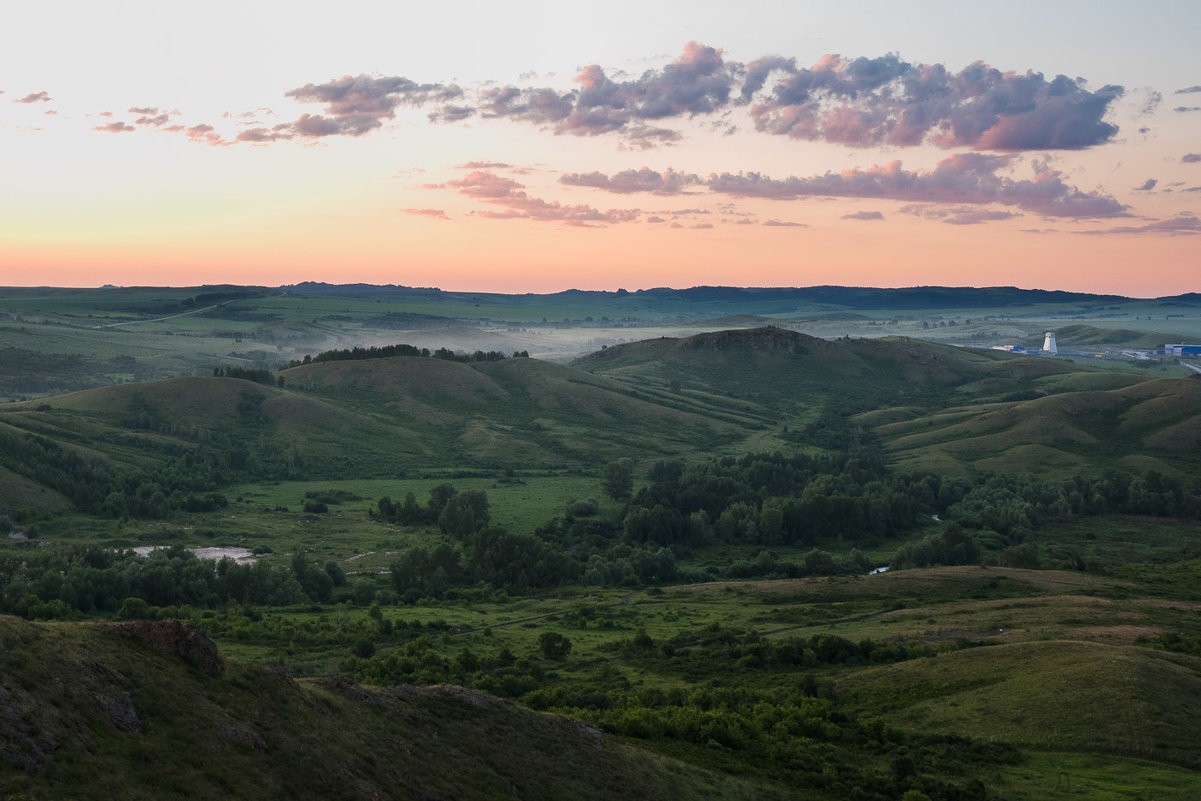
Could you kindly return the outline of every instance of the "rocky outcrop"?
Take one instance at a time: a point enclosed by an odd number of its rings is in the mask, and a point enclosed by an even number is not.
[[[115,627],[139,639],[154,650],[176,658],[213,677],[220,676],[224,669],[215,644],[200,627],[175,620],[158,621],[138,621],[119,624]]]

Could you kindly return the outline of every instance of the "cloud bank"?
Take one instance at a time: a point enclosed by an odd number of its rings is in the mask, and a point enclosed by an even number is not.
[[[1109,195],[1083,191],[1065,182],[1063,174],[1040,161],[1033,162],[1033,177],[1019,180],[999,173],[1013,164],[1013,156],[962,152],[941,160],[933,170],[905,170],[901,161],[807,177],[772,178],[756,172],[715,174],[704,180],[692,174],[670,171],[659,173],[644,168],[622,172],[609,176],[599,173],[568,173],[559,179],[563,183],[622,193],[645,191],[660,194],[679,194],[693,186],[702,186],[715,193],[744,198],[756,198],[783,201],[814,197],[861,198],[942,204],[1003,205],[1046,216],[1082,218],[1127,216],[1127,207]]]
[[[431,123],[454,123],[472,119],[501,119],[543,127],[558,135],[590,136],[617,134],[634,147],[650,147],[679,140],[682,133],[666,125],[687,119],[716,116],[744,106],[755,129],[761,133],[851,145],[967,147],[979,150],[1009,151],[1086,148],[1110,141],[1119,129],[1102,118],[1124,89],[1110,85],[1090,92],[1083,80],[1060,75],[1048,80],[1040,72],[1003,72],[979,61],[954,74],[941,64],[912,64],[895,55],[850,59],[828,54],[811,67],[798,66],[796,59],[770,55],[747,63],[726,60],[719,49],[691,41],[675,61],[632,78],[614,79],[600,64],[587,65],[576,75],[574,88],[490,86],[469,93],[453,83],[418,83],[402,76],[349,76],[293,89],[286,96],[303,104],[323,104],[321,113],[306,113],[289,123],[246,130],[236,138],[244,142],[365,135],[392,119],[400,107],[425,108]]]
[[[896,147],[930,146],[1005,152],[1088,148],[1113,140],[1119,129],[1104,117],[1125,90],[1112,84],[1091,91],[1082,79],[1000,70],[978,61],[955,73],[940,64],[909,63],[893,53],[874,58],[827,55],[811,66],[800,66],[795,59],[771,54],[745,63],[725,59],[720,49],[690,41],[671,63],[630,78],[593,63],[579,70],[572,87],[493,85],[465,89],[452,82],[420,83],[404,76],[350,75],[296,87],[283,95],[299,104],[320,106],[287,122],[247,127],[231,139],[209,137],[210,144],[310,141],[338,136],[361,137],[381,128],[404,108],[421,109],[434,125],[500,119],[545,129],[555,135],[619,137],[625,147],[646,148],[670,144],[682,138],[679,124],[703,118],[727,131],[742,127],[728,118],[742,113],[750,128],[763,134],[861,147],[884,145]],[[131,124],[158,127],[166,124],[157,108],[134,109],[141,117]],[[50,99],[41,91],[16,102],[33,102]]]

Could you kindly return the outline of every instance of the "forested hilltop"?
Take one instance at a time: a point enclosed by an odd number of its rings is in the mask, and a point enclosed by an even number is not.
[[[520,351],[386,342],[318,351],[276,369],[217,362],[201,375],[104,387],[0,406],[0,719],[0,786],[13,798],[106,797],[117,783],[154,797],[416,797],[432,786],[440,796],[941,799],[1191,798],[1201,766],[1189,746],[1200,734],[1201,625],[1195,619],[1201,563],[1201,381],[1134,364],[1026,356],[899,337],[825,339],[774,325],[614,343],[565,365]],[[150,746],[157,770],[134,755]]]

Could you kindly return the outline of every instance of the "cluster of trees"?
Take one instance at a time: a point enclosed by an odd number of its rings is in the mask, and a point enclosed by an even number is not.
[[[133,610],[151,607],[185,606],[213,608],[232,603],[276,606],[328,599],[336,578],[316,576],[310,565],[295,565],[290,569],[259,563],[243,566],[228,558],[215,563],[198,557],[180,547],[161,548],[143,557],[134,552],[92,547],[74,547],[63,549],[24,550],[0,555],[0,611],[35,618],[52,618],[99,612],[111,615],[138,616]]]
[[[414,493],[409,492],[402,503],[396,505],[388,495],[380,498],[372,514],[384,521],[408,526],[437,525],[443,532],[461,539],[484,527],[491,519],[486,493],[481,490],[468,490],[460,493],[451,483],[444,483],[431,488],[425,506],[419,505]]]
[[[906,543],[895,554],[889,566],[893,569],[899,569],[940,565],[956,565],[975,564],[979,562],[980,548],[975,538],[956,523],[948,523],[915,542]]]
[[[536,588],[556,587],[573,582],[582,573],[580,564],[565,552],[528,533],[515,533],[496,526],[486,526],[454,543],[443,543],[431,548],[415,546],[401,552],[391,566],[391,577],[394,588],[404,601],[411,603],[423,597],[443,598],[455,587],[477,586],[521,592]]]
[[[500,361],[510,357],[499,351],[484,351],[478,350],[469,354],[456,352],[446,348],[440,348],[433,351],[427,348],[419,348],[406,344],[364,347],[357,346],[349,349],[337,349],[306,356],[301,360],[292,360],[287,367],[330,361],[364,360],[400,356],[435,358],[466,363],[478,362]],[[515,351],[511,357],[529,357],[528,351]]]
[[[213,368],[213,377],[225,377],[242,379],[269,386],[284,386],[285,382],[282,376],[278,378],[269,370],[261,368],[249,368],[233,366]]]
[[[453,587],[476,586],[520,592],[580,582],[590,585],[610,586],[664,583],[678,578],[674,553],[668,548],[622,542],[621,530],[600,515],[595,500],[578,500],[568,504],[565,516],[552,520],[532,533],[515,533],[491,524],[487,494],[480,490],[458,491],[448,482],[431,489],[426,504],[419,504],[412,492],[398,505],[385,496],[378,501],[374,512],[381,520],[408,525],[437,525],[451,540],[432,547],[415,546],[401,552],[390,570],[394,588],[407,603],[425,597],[443,598]]]
[[[971,529],[986,529],[997,533],[1013,544],[1019,543],[1045,523],[1070,517],[1104,514],[1122,514],[1201,519],[1201,480],[1188,481],[1154,471],[1146,471],[1142,475],[1111,471],[1099,477],[1076,476],[1063,482],[1053,483],[1032,475],[987,475],[974,480],[929,478],[940,486],[940,498],[945,501],[946,516]]]
[[[400,505],[385,496],[377,502],[375,512],[381,520],[407,525],[436,525],[452,540],[430,548],[415,546],[401,552],[391,568],[393,587],[409,603],[426,596],[441,598],[450,588],[478,585],[524,591],[534,587],[560,586],[579,575],[566,554],[531,533],[510,533],[499,526],[491,526],[487,494],[481,490],[459,491],[447,482],[431,488],[426,505],[421,506],[411,491]]]
[[[889,475],[880,460],[856,456],[822,457],[749,454],[739,459],[727,458],[687,466],[678,462],[660,462],[650,470],[650,483],[634,495],[621,522],[627,540],[665,545],[700,545],[714,540],[733,543],[809,545],[832,540],[875,541],[913,529],[922,510],[921,493],[913,492],[913,477]]]
[[[936,514],[944,523],[925,537],[901,548],[892,563],[898,567],[978,563],[985,548],[996,552],[998,561],[1007,566],[1038,567],[1039,559],[1029,539],[1040,526],[1072,517],[1112,513],[1201,519],[1201,484],[1152,471],[1139,475],[1112,472],[1100,477],[1077,476],[1057,484],[1034,476],[987,475],[951,478],[930,474],[893,474],[869,444],[835,456],[787,456],[758,453],[689,465],[678,462],[659,462],[649,470],[649,483],[630,497],[619,522],[626,542],[671,547],[694,547],[714,543],[814,546],[800,564],[777,563],[766,549],[755,562],[731,565],[731,575],[822,575],[857,571],[867,563],[855,549],[842,561],[824,549],[830,543],[873,545],[915,529]],[[615,462],[606,467],[602,486],[615,498],[621,497],[625,471]]]
[[[699,629],[681,632],[659,644],[641,631],[626,647],[626,654],[636,661],[654,664],[657,671],[694,679],[727,671],[731,674],[754,670],[770,671],[808,669],[830,666],[886,664],[935,655],[936,650],[924,643],[912,642],[907,644],[863,639],[857,642],[831,634],[767,639],[753,629],[741,629],[713,623]],[[969,647],[975,644],[965,640],[954,647]]]

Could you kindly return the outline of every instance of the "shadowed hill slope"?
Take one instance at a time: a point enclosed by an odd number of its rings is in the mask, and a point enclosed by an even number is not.
[[[0,616],[0,786],[6,798],[103,800],[113,799],[471,799],[782,798],[784,790],[715,774],[611,741],[596,730],[566,717],[536,713],[482,693],[452,686],[366,689],[339,679],[299,683],[276,670],[233,662],[222,664],[213,645],[200,631],[172,621],[130,624],[35,624]]]

